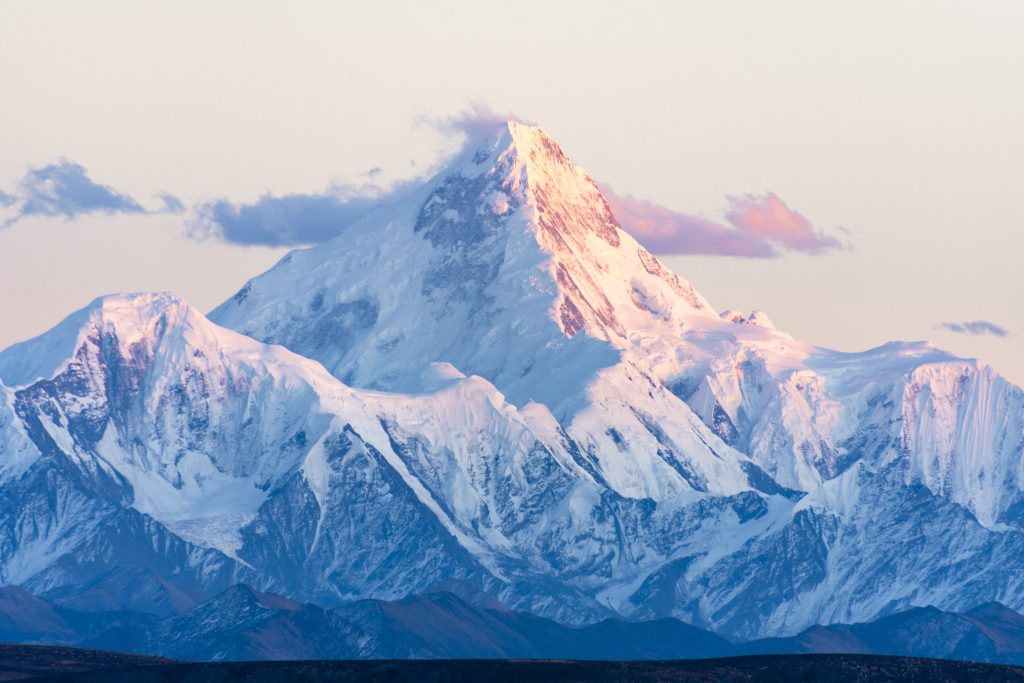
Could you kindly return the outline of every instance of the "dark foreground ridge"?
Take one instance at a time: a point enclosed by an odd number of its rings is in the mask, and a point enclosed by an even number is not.
[[[678,661],[760,655],[853,654],[970,661],[1024,666],[1024,616],[998,603],[988,603],[963,613],[944,612],[933,607],[914,608],[865,623],[816,626],[794,636],[739,643],[670,617],[630,623],[613,618],[578,628],[533,615],[479,606],[448,592],[429,593],[395,601],[361,600],[331,609],[293,601],[238,585],[174,617],[119,611],[83,611],[46,600],[17,587],[0,587],[0,642],[41,644],[165,657],[170,660],[202,662],[401,660],[559,660]],[[109,592],[99,592],[87,606],[102,604]]]
[[[851,654],[763,655],[719,659],[645,662],[635,661],[481,660],[413,660],[190,663],[97,651],[41,646],[0,645],[0,681],[37,681],[153,683],[268,683],[281,680],[312,683],[362,681],[433,681],[451,683],[482,680],[520,683],[525,680],[564,681],[766,681],[867,682],[880,681],[946,681],[953,682],[1024,681],[1024,668],[981,663]]]
[[[57,646],[11,644],[0,643],[0,681],[37,680],[46,680],[69,674],[94,674],[129,669],[143,670],[165,665],[180,666],[179,662],[157,657]]]

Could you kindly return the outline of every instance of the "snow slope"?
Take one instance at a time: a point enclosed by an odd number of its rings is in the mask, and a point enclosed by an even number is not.
[[[622,495],[663,499],[686,489],[664,478],[662,464],[646,456],[663,445],[650,433],[665,432],[694,461],[708,435],[692,428],[692,412],[723,441],[743,452],[785,487],[807,491],[863,458],[882,463],[911,454],[907,477],[968,508],[993,529],[1004,515],[1017,515],[1022,427],[1021,392],[978,363],[960,360],[927,344],[894,343],[860,354],[843,354],[807,345],[776,329],[765,312],[716,314],[690,284],[671,273],[621,229],[596,186],[540,129],[511,121],[487,137],[469,141],[463,154],[411,199],[367,216],[325,245],[292,253],[210,314],[214,321],[321,361],[334,375],[355,386],[411,391],[429,362],[447,362],[459,371],[488,378],[517,406],[532,401],[547,405],[568,433],[587,446],[602,476]],[[707,479],[735,492],[740,482],[717,470]],[[688,486],[699,489],[708,465],[704,462]],[[689,411],[663,395],[666,388],[688,404]],[[613,455],[625,443],[627,458]],[[678,426],[697,438],[672,431]]]
[[[5,367],[50,368],[53,375],[13,389],[17,424],[3,431],[9,442],[35,445],[30,457],[14,459],[0,487],[21,505],[4,508],[8,530],[0,570],[6,581],[69,594],[66,581],[87,582],[127,561],[116,554],[82,567],[75,563],[101,532],[74,533],[75,516],[94,513],[49,506],[53,493],[40,483],[57,478],[82,498],[137,515],[177,538],[203,561],[189,570],[203,573],[214,562],[210,584],[197,579],[189,588],[212,591],[228,580],[241,580],[330,602],[357,597],[393,597],[451,580],[466,582],[468,591],[499,593],[507,601],[583,618],[608,608],[578,594],[579,584],[631,582],[684,539],[664,536],[643,524],[667,526],[692,515],[710,492],[687,489],[663,512],[609,489],[579,444],[566,434],[550,411],[536,402],[518,409],[484,378],[462,376],[449,366],[431,367],[435,390],[414,395],[349,389],[313,361],[216,326],[169,293],[106,297],[68,318],[82,327],[71,335],[65,322],[54,330],[58,340],[75,339],[70,347],[42,338],[2,354]],[[718,454],[714,464],[743,482],[735,493],[757,497],[746,478],[747,458],[732,452],[730,461]],[[25,509],[48,515],[47,525],[34,523],[31,538],[24,535]],[[52,348],[65,348],[69,358],[52,363]],[[725,515],[732,498],[709,504]]]

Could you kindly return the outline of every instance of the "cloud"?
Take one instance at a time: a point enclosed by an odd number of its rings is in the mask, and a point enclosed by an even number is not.
[[[982,320],[977,320],[959,323],[945,322],[940,323],[936,327],[953,333],[973,335],[993,335],[999,337],[1005,337],[1009,336],[1009,331],[1001,326],[991,322]]]
[[[621,225],[646,247],[656,254],[712,254],[760,258],[777,256],[778,252],[771,244],[762,238],[753,239],[727,226],[701,216],[676,212],[647,200],[617,195],[606,186],[602,186],[602,192]]]
[[[1,193],[0,205],[17,207],[15,215],[3,223],[2,227],[8,227],[22,218],[34,216],[56,217],[61,216],[69,220],[84,214],[99,212],[110,214],[139,214],[158,213],[148,211],[135,199],[108,186],[96,183],[89,176],[84,166],[61,158],[56,163],[29,169],[22,178],[14,195]],[[181,201],[172,195],[162,193],[160,197],[165,207],[159,212],[176,212],[184,209]]]
[[[843,245],[840,240],[817,231],[803,215],[792,209],[773,192],[762,196],[757,196],[748,194],[728,197],[730,205],[725,215],[726,220],[739,232],[753,236],[758,236],[785,249],[812,254],[819,254],[829,250],[842,249]]]
[[[441,158],[419,171],[417,178],[398,182],[385,189],[374,183],[383,173],[381,167],[373,167],[363,175],[369,182],[359,185],[335,185],[320,193],[303,193],[283,195],[266,194],[253,203],[237,204],[223,198],[206,201],[197,205],[186,226],[187,235],[197,240],[218,239],[231,243],[245,245],[298,246],[320,243],[337,236],[347,226],[378,206],[393,201],[442,168],[452,154],[450,148]],[[509,120],[525,122],[516,115],[498,113],[482,102],[472,102],[460,113],[445,117],[419,117],[416,122],[432,127],[444,136],[459,139],[460,147],[492,134]]]
[[[535,125],[510,112],[504,113],[498,112],[482,101],[474,101],[469,103],[464,110],[456,114],[444,117],[423,117],[419,120],[435,128],[441,133],[449,135],[461,135],[471,140],[482,138],[494,134],[495,130],[510,121],[514,121],[530,125]]]
[[[665,255],[718,255],[751,258],[776,258],[786,251],[816,254],[849,248],[837,238],[820,232],[800,213],[792,209],[774,193],[758,196],[749,194],[729,196],[724,223],[701,216],[674,211],[650,201],[616,194],[608,185],[602,185],[601,190],[622,226],[652,252]]]
[[[82,165],[62,159],[55,164],[30,169],[20,182],[20,192],[22,203],[18,213],[22,216],[40,215],[45,216],[64,216],[71,219],[80,214],[99,211],[109,213],[142,213],[146,210],[131,197],[117,192],[108,186],[97,184],[89,178],[86,170]]]
[[[177,197],[167,193],[157,193],[157,198],[161,200],[164,206],[161,213],[166,213],[179,214],[185,212],[185,204]]]
[[[201,240],[213,238],[240,245],[296,246],[321,243],[338,235],[344,228],[375,208],[391,201],[404,194],[408,187],[407,183],[399,183],[387,189],[372,185],[345,186],[337,185],[320,194],[293,194],[278,196],[268,194],[249,204],[236,204],[224,199],[211,200],[197,205],[186,227],[187,234],[194,239]]]

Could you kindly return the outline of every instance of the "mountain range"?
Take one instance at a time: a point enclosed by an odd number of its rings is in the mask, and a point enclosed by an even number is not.
[[[509,121],[472,140],[435,179],[354,221],[326,244],[292,252],[206,316],[169,292],[116,295],[96,300],[39,337],[0,351],[0,582],[61,610],[141,615],[162,634],[195,628],[195,610],[232,594],[243,603],[216,612],[238,616],[241,635],[248,602],[318,620],[361,605],[364,634],[385,633],[390,619],[366,607],[446,595],[473,610],[592,629],[625,621],[713,631],[726,642],[789,637],[880,647],[867,633],[831,624],[865,623],[926,607],[966,625],[989,602],[1024,609],[1024,393],[979,361],[962,359],[923,342],[891,343],[860,353],[843,353],[803,343],[775,327],[763,311],[717,313],[705,298],[624,232],[595,183],[539,128]],[[417,656],[413,645],[387,656]]]
[[[0,641],[55,644],[158,655],[179,660],[230,661],[457,659],[684,660],[772,654],[865,654],[959,660],[1024,665],[1024,616],[993,602],[962,614],[941,611],[931,607],[910,609],[868,623],[816,626],[794,636],[737,643],[673,618],[633,621],[609,618],[583,627],[570,627],[542,617],[473,604],[447,592],[420,594],[397,601],[361,600],[330,609],[256,591],[239,584],[180,614],[166,617],[121,611],[83,610],[54,604],[16,587],[0,588]]]

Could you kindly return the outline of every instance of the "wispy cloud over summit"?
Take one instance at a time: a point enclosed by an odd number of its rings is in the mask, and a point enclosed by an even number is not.
[[[453,115],[439,118],[423,118],[422,121],[436,128],[441,132],[448,135],[460,134],[472,139],[483,137],[494,133],[495,129],[510,121],[514,121],[530,125],[534,124],[511,112],[497,112],[486,103],[476,101],[470,103],[464,110]]]
[[[623,227],[654,253],[665,255],[715,255],[754,258],[776,258],[786,251],[816,254],[849,248],[837,238],[818,231],[805,216],[791,208],[775,194],[756,195],[748,194],[729,196],[723,222],[698,215],[675,211],[647,200],[616,194],[610,186],[602,185],[602,191]]]

